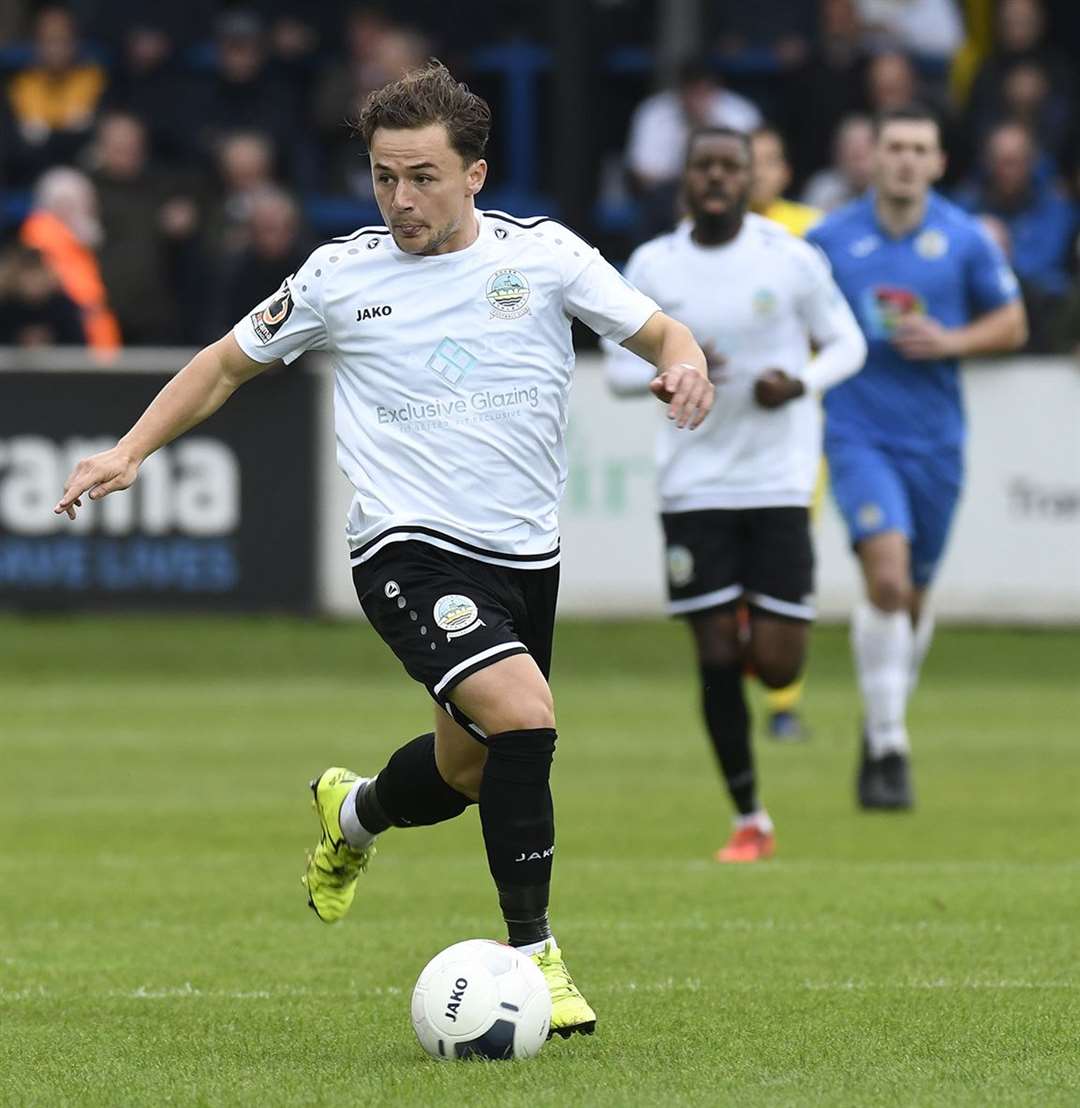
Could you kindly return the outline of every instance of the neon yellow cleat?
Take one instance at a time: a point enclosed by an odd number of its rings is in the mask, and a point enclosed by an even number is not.
[[[373,844],[361,850],[354,849],[345,841],[340,828],[339,814],[342,803],[358,779],[358,775],[341,767],[331,767],[309,783],[313,796],[313,804],[319,819],[322,832],[321,839],[308,858],[307,868],[302,880],[308,891],[308,903],[323,922],[334,923],[343,917],[353,902],[359,876],[367,867],[376,850]]]
[[[549,941],[543,951],[533,956],[533,960],[541,970],[548,984],[552,1001],[552,1015],[548,1038],[556,1034],[566,1039],[573,1033],[594,1034],[597,1019],[596,1014],[575,985],[564,963],[559,948]]]

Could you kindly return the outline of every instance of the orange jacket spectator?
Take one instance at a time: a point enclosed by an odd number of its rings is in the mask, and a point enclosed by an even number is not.
[[[121,340],[119,325],[108,304],[106,291],[93,247],[101,236],[92,186],[83,174],[67,168],[59,168],[46,173],[37,187],[35,207],[22,226],[19,236],[22,242],[40,252],[67,295],[80,308],[87,344],[98,352],[111,352],[120,348]]]

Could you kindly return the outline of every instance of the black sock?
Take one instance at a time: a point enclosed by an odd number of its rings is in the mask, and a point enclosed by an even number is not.
[[[454,818],[462,813],[473,802],[446,783],[437,769],[434,750],[435,738],[434,733],[427,733],[408,742],[391,756],[386,766],[373,781],[358,790],[356,796],[356,814],[362,826],[374,835],[390,827],[428,826]]]
[[[504,732],[488,737],[488,755],[480,790],[480,815],[490,870],[497,888],[511,946],[526,946],[552,937],[547,915],[554,843],[554,820],[549,778],[557,731],[544,728]]]
[[[740,815],[747,815],[757,810],[756,781],[750,738],[750,720],[743,689],[743,673],[741,665],[723,666],[702,665],[700,669],[704,714],[710,736],[733,802]]]

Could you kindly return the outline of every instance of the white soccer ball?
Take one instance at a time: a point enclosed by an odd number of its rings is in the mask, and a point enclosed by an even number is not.
[[[413,1027],[422,1046],[434,1059],[448,1060],[478,1057],[489,1059],[529,1058],[537,1054],[548,1037],[551,1014],[551,998],[544,976],[532,960],[511,947],[490,940],[467,940],[453,945],[435,956],[421,972],[413,992],[411,1010]]]

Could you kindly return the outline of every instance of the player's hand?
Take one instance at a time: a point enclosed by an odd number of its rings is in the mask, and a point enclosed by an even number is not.
[[[82,496],[88,492],[90,500],[98,500],[112,492],[128,488],[135,480],[138,470],[138,462],[118,446],[84,459],[77,464],[66,482],[63,494],[54,509],[55,514],[67,514],[73,521],[76,517],[76,509],[82,507]]]
[[[914,314],[906,314],[899,321],[894,332],[892,342],[894,346],[904,357],[914,360],[930,360],[955,357],[959,354],[953,332],[934,319],[926,316]]]
[[[804,382],[780,369],[768,369],[758,376],[754,383],[754,397],[757,404],[766,409],[776,409],[788,402],[804,395],[806,390]]]
[[[699,369],[688,364],[679,364],[659,372],[650,384],[650,389],[657,398],[670,405],[668,416],[680,428],[693,429],[700,425],[712,407],[715,390],[713,385]]]

